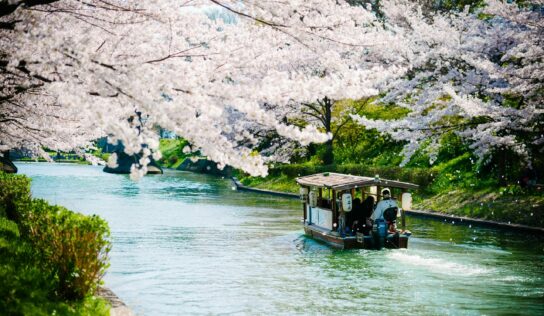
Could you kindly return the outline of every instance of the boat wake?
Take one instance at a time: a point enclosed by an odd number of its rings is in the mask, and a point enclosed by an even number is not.
[[[439,258],[428,258],[413,254],[408,254],[404,252],[396,251],[388,254],[388,258],[407,264],[422,268],[435,273],[460,276],[474,276],[491,274],[494,270],[474,265],[467,265],[449,261]]]

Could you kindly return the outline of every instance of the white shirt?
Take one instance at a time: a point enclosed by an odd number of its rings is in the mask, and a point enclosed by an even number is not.
[[[386,209],[387,209],[391,207],[399,207],[394,199],[389,198],[389,199],[382,200],[377,204],[375,209],[370,218],[374,221],[378,219],[384,220],[383,213]]]

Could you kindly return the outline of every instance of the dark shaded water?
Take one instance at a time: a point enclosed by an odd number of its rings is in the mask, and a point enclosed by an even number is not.
[[[361,250],[338,251],[304,237],[300,223],[302,212],[298,201],[256,194],[232,191],[230,181],[198,174],[168,171],[163,176],[149,176],[135,184],[126,176],[103,173],[99,167],[59,164],[19,163],[19,171],[33,178],[32,189],[33,195],[81,212],[98,214],[110,222],[113,244],[110,267],[105,282],[139,315],[230,314],[304,314],[367,315],[380,314],[477,315],[544,314],[544,238],[524,234],[472,227],[438,221],[408,218],[409,228],[413,233],[408,249],[375,251]]]

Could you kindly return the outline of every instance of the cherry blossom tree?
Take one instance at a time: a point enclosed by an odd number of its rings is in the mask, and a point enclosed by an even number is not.
[[[186,138],[202,153],[222,165],[229,164],[257,175],[267,174],[264,160],[251,146],[258,140],[245,129],[248,123],[274,130],[280,135],[304,144],[325,141],[330,137],[312,125],[301,128],[279,121],[261,106],[266,103],[274,104],[281,108],[287,104],[309,102],[327,97],[336,99],[365,97],[377,93],[378,85],[402,72],[403,68],[395,63],[385,64],[384,60],[394,60],[396,55],[385,48],[389,38],[394,43],[395,34],[387,31],[371,11],[344,3],[317,1],[294,1],[280,5],[272,1],[194,1],[184,5],[174,1],[123,1],[118,3],[99,1],[94,6],[78,1],[65,1],[29,8],[18,8],[9,16],[17,21],[4,54],[11,59],[5,69],[12,72],[23,64],[27,73],[42,82],[31,106],[36,115],[29,120],[37,131],[45,130],[43,126],[51,123],[52,135],[40,135],[30,139],[20,132],[13,138],[2,136],[3,148],[21,146],[32,142],[38,151],[43,145],[58,149],[78,146],[100,135],[109,134],[111,142],[122,141],[127,154],[144,152],[136,173],[144,174],[149,155],[158,156],[158,137],[154,130],[126,122],[135,111],[143,113],[149,126],[158,125]],[[219,9],[235,15],[235,23],[210,18],[207,11]],[[66,126],[66,133],[76,132],[61,145],[62,133],[55,133],[58,126]],[[49,120],[45,114],[53,114],[61,121]],[[31,93],[24,93],[23,102],[29,102]],[[8,109],[7,114],[15,113],[15,109]],[[75,126],[65,125],[72,120]],[[72,138],[81,132],[81,138]]]
[[[440,136],[446,132],[454,131],[468,142],[476,155],[482,159],[488,158],[495,150],[510,150],[530,162],[531,157],[542,155],[544,138],[543,133],[544,112],[543,93],[544,20],[541,10],[533,10],[531,6],[522,7],[495,0],[489,0],[484,10],[469,14],[468,7],[464,12],[433,15],[433,23],[438,27],[434,32],[424,33],[421,29],[427,29],[423,16],[413,15],[405,21],[407,28],[420,35],[419,48],[413,51],[424,58],[414,59],[412,70],[404,77],[392,82],[387,88],[388,93],[383,101],[394,102],[407,108],[412,112],[404,119],[392,121],[371,120],[360,116],[353,117],[361,124],[390,134],[394,139],[406,142],[403,163],[407,163],[415,151],[425,145],[433,162],[436,157]]]
[[[413,87],[403,79],[435,56],[451,54],[458,47],[434,48],[435,37],[445,43],[449,34],[440,28],[454,29],[469,20],[467,15],[460,15],[462,22],[451,22],[445,15],[429,21],[415,5],[401,0],[389,1],[383,5],[379,17],[371,8],[350,5],[344,1],[302,0],[285,2],[265,1],[204,0],[187,2],[171,1],[87,1],[65,0],[28,7],[20,6],[1,19],[14,27],[4,30],[6,45],[2,45],[6,73],[25,73],[25,78],[19,80],[29,89],[18,90],[19,82],[12,91],[25,91],[15,96],[18,104],[9,109],[2,104],[3,117],[17,115],[36,131],[49,131],[31,137],[11,121],[10,129],[2,127],[1,148],[32,147],[39,151],[42,146],[57,149],[80,148],[99,136],[108,135],[111,142],[121,141],[127,154],[142,154],[138,165],[133,167],[133,177],[144,175],[150,155],[159,159],[158,136],[154,126],[165,128],[187,139],[199,151],[222,166],[227,164],[255,175],[267,174],[266,160],[259,152],[259,130],[272,130],[280,136],[304,145],[331,140],[327,129],[312,123],[300,128],[283,119],[288,111],[297,110],[300,115],[309,104],[330,100],[367,98],[398,85],[398,97]],[[133,113],[140,113],[145,120],[128,122]]]
[[[62,104],[54,93],[47,90],[47,86],[63,79],[64,74],[57,70],[59,59],[55,63],[31,54],[25,57],[17,54],[26,49],[32,50],[33,46],[23,47],[17,45],[21,37],[33,36],[29,34],[36,23],[40,22],[34,18],[34,12],[45,15],[66,14],[78,19],[83,19],[88,23],[101,20],[100,16],[91,16],[71,8],[69,4],[60,6],[43,6],[57,1],[11,1],[0,1],[0,77],[3,83],[0,87],[0,151],[6,155],[8,150],[13,148],[25,150],[51,160],[49,156],[43,149],[44,147],[55,150],[66,151],[74,150],[82,156],[94,163],[99,162],[97,158],[85,153],[84,149],[92,145],[92,141],[105,132],[87,116],[84,109]],[[85,6],[90,8],[101,4],[103,9],[115,10],[114,6],[107,7],[104,1],[85,1]],[[44,35],[34,46],[47,41]],[[64,66],[70,66],[69,61],[64,61]],[[41,22],[48,23],[46,19]],[[53,24],[56,18],[52,18]]]

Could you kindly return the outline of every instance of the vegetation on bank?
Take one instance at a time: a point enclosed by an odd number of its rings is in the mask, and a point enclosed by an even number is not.
[[[30,179],[20,175],[10,175],[0,172],[0,281],[0,310],[7,315],[108,315],[110,306],[107,301],[94,295],[108,266],[108,253],[110,249],[109,230],[107,223],[97,216],[88,216],[70,211],[62,207],[51,205],[43,200],[30,198]]]
[[[368,168],[363,165],[351,165],[348,169],[344,166],[323,166],[319,168],[314,168],[303,165],[287,165],[271,169],[271,174],[267,178],[251,177],[239,172],[238,176],[242,184],[256,188],[283,192],[298,193],[299,188],[295,181],[295,177],[311,174],[317,172],[337,172],[368,176],[379,175],[383,178],[412,182],[420,185],[421,189],[414,193],[414,209],[428,210],[460,216],[527,225],[531,226],[544,227],[544,195],[541,189],[523,189],[517,185],[498,186],[492,185],[487,187],[482,183],[477,186],[468,180],[461,180],[463,175],[459,172],[440,171],[440,167],[427,170],[416,168],[405,168],[400,173],[395,173],[396,168]],[[463,185],[458,182],[465,182],[469,187]]]
[[[90,164],[90,163],[82,158],[77,158],[79,159],[54,159],[54,162],[61,163],[70,163],[87,165]],[[21,158],[15,160],[17,161],[26,162],[49,162],[43,158],[39,157],[40,158],[34,158],[25,157]]]
[[[453,131],[444,134],[440,140],[440,148],[436,153],[424,144],[404,167],[399,167],[403,159],[402,154],[403,143],[394,141],[387,135],[383,135],[374,130],[370,130],[352,121],[342,121],[343,127],[337,130],[332,144],[313,145],[295,150],[290,164],[271,164],[268,177],[263,178],[250,176],[239,170],[233,172],[245,186],[284,192],[298,192],[295,177],[322,172],[337,172],[349,174],[369,176],[378,175],[383,178],[412,182],[418,184],[421,188],[414,196],[414,208],[476,218],[544,227],[544,189],[538,176],[542,175],[544,168],[544,161],[542,157],[532,157],[533,171],[528,171],[525,162],[514,153],[505,150],[496,152],[484,161],[478,160],[470,147]],[[189,144],[183,139],[171,140],[161,140],[162,160],[163,166],[177,168],[188,156],[183,153],[183,148]],[[361,113],[372,118],[397,118],[406,114],[396,107],[365,102],[364,106],[358,107]],[[338,105],[333,115],[342,115],[344,106],[350,106],[350,101]],[[332,157],[334,162],[327,166],[323,162]]]
[[[415,208],[464,216],[544,227],[544,189],[540,177],[544,176],[544,156],[531,157],[532,172],[526,168],[527,163],[514,152],[500,148],[483,160],[479,160],[473,153],[473,149],[457,135],[455,129],[443,134],[439,141],[439,150],[434,150],[430,141],[422,145],[405,166],[399,167],[403,160],[402,149],[405,143],[396,141],[372,129],[368,129],[345,116],[350,108],[357,108],[357,113],[372,119],[392,120],[404,117],[407,113],[403,108],[390,104],[375,103],[368,100],[346,100],[335,103],[331,111],[322,111],[331,114],[327,121],[334,132],[334,140],[325,144],[314,144],[294,149],[290,164],[271,164],[268,178],[251,177],[239,170],[234,170],[234,174],[247,186],[285,192],[298,192],[298,187],[294,180],[298,176],[322,172],[334,172],[370,176],[378,175],[383,178],[402,180],[419,184],[422,188],[414,196]],[[173,139],[161,139],[160,146],[162,157],[158,163],[163,167],[177,169],[188,158],[200,156],[187,150],[189,142],[181,138]],[[265,150],[272,145],[277,135],[271,135],[254,150]],[[331,165],[323,163],[332,159]]]
[[[189,155],[183,152],[184,148],[189,145],[189,142],[181,138],[177,139],[160,139],[160,150],[163,157],[157,162],[163,167],[168,168],[177,169]]]
[[[498,150],[484,160],[478,160],[470,146],[465,142],[452,130],[441,137],[438,151],[431,150],[430,144],[423,144],[406,165],[401,168],[403,143],[394,141],[387,135],[379,134],[376,130],[368,129],[352,121],[347,121],[335,136],[332,145],[311,145],[301,150],[302,154],[293,156],[291,164],[271,165],[267,178],[255,178],[238,171],[237,176],[244,185],[264,189],[288,192],[298,192],[298,187],[294,181],[295,177],[321,172],[337,172],[349,174],[369,176],[378,175],[383,178],[412,182],[420,185],[421,189],[414,196],[415,208],[477,218],[544,227],[544,189],[541,184],[544,171],[544,157],[533,157],[531,163],[534,169],[528,170],[526,162],[513,152],[506,150]],[[391,106],[368,103],[359,108],[361,113],[371,118],[392,119],[400,117],[406,114]],[[344,106],[362,101],[351,101],[337,106],[336,115],[341,115]],[[332,165],[322,165],[331,155],[335,159]],[[328,153],[332,148],[333,154]]]
[[[91,164],[83,157],[73,152],[65,153],[67,152],[59,152],[48,150],[45,147],[44,150],[49,156],[53,161],[60,163]],[[111,153],[105,152],[100,148],[87,152],[90,154],[107,162]],[[28,162],[47,162],[46,158],[40,157],[28,157],[24,156],[20,157],[14,160]]]
[[[237,172],[242,184],[258,188],[287,192],[298,193],[299,188],[295,180],[296,177],[318,173],[327,172],[335,172],[347,174],[371,176],[379,175],[381,178],[394,179],[416,183],[425,186],[429,184],[433,179],[432,171],[420,168],[411,168],[409,169],[397,167],[371,167],[361,164],[323,165],[314,165],[310,163],[305,164],[300,164],[280,165],[269,169],[269,176],[264,178],[248,176],[241,172]]]

